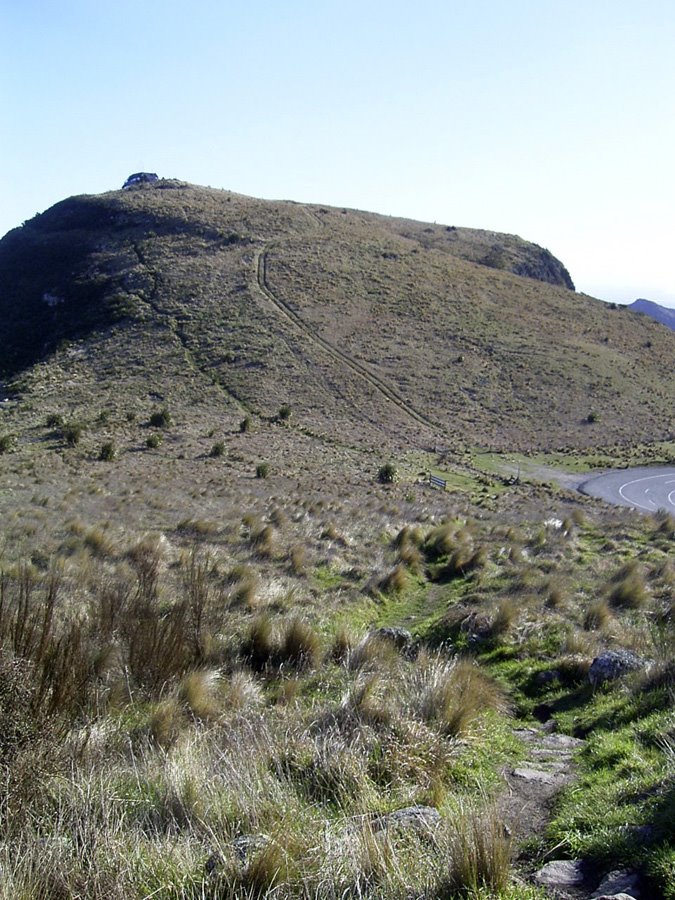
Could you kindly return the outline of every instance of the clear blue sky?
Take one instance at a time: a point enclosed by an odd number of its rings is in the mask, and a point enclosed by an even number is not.
[[[516,233],[548,248],[566,263],[578,288],[607,300],[629,301],[641,296],[675,306],[675,2],[668,0],[423,0],[417,3],[373,0],[238,0],[116,0],[107,4],[96,0],[0,0],[0,234],[66,196],[118,188],[130,173],[141,170],[258,196],[348,206],[444,223]]]

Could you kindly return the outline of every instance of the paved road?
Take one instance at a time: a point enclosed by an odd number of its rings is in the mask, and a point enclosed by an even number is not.
[[[654,512],[661,508],[675,513],[675,467],[665,467],[637,468],[613,471],[590,479],[579,486],[582,492],[614,504],[632,507],[647,512]]]

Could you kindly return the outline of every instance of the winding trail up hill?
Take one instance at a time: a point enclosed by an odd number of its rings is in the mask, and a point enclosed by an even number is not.
[[[178,394],[186,404],[201,385],[218,386],[225,401],[253,414],[271,416],[285,403],[291,404],[295,420],[311,431],[374,443],[393,441],[415,445],[477,445],[529,449],[663,438],[675,429],[675,336],[644,317],[634,317],[576,292],[566,268],[547,251],[514,236],[387,217],[351,210],[263,200],[163,179],[126,190],[65,200],[6,235],[0,243],[0,379],[26,385],[38,364],[42,383],[58,383],[66,399],[84,383],[100,392],[167,397]]]

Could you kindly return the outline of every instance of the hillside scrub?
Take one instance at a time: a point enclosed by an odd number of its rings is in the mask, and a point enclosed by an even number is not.
[[[625,556],[620,567],[599,550],[611,537],[611,527],[587,522],[566,533],[532,522],[514,530],[452,518],[444,525],[406,524],[376,546],[360,541],[352,552],[394,562],[402,547],[420,547],[441,567],[468,533],[484,550],[483,566],[440,585],[419,574],[382,600],[371,600],[355,589],[332,609],[329,581],[317,607],[265,592],[269,577],[290,578],[287,554],[259,554],[272,526],[248,513],[246,535],[238,539],[239,562],[220,560],[217,544],[168,548],[159,537],[146,536],[125,548],[112,542],[101,528],[74,527],[86,554],[54,559],[45,572],[26,562],[6,569],[1,579],[0,628],[4,679],[14,701],[0,704],[4,736],[0,756],[8,787],[0,854],[13,859],[8,885],[31,894],[57,890],[126,898],[148,890],[221,894],[335,897],[366,890],[375,897],[438,896],[481,889],[489,896],[511,897],[515,847],[505,840],[499,809],[501,767],[515,764],[521,749],[512,735],[511,715],[527,718],[545,706],[562,729],[584,734],[587,748],[580,759],[582,793],[562,794],[540,852],[562,841],[599,865],[636,864],[659,886],[670,878],[668,815],[672,752],[672,577],[658,527],[618,518]],[[592,693],[586,685],[589,661],[602,646],[638,648],[656,662],[649,671]],[[384,635],[348,624],[367,614],[374,625],[416,616],[414,649],[403,651]],[[650,594],[650,606],[609,605],[603,595],[638,571]],[[413,830],[383,824],[390,813],[416,806],[437,810],[441,818]],[[626,817],[656,828],[657,842],[630,849],[621,830]],[[77,845],[86,826],[95,837],[96,854],[85,860],[73,850],[54,871],[52,848]],[[536,543],[537,556],[513,561],[507,541]],[[267,506],[283,534],[300,526],[286,512]],[[644,798],[618,799],[629,776],[644,785]],[[557,568],[565,568],[565,589],[555,604],[548,603]],[[26,776],[27,754],[40,765],[40,793]],[[258,609],[235,598],[253,583]],[[616,816],[597,820],[606,802],[618,803]],[[309,578],[307,560],[297,588]]]

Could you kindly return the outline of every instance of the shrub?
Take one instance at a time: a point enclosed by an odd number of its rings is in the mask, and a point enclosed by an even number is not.
[[[594,424],[598,422],[600,418],[599,414],[594,411],[590,411],[586,418],[586,422],[589,424]]]
[[[115,459],[117,455],[117,451],[114,442],[107,442],[102,445],[99,454],[99,460],[104,461],[111,461]]]
[[[46,426],[50,428],[61,428],[64,424],[64,420],[62,415],[56,413],[52,413],[47,416],[46,421]]]
[[[263,479],[268,477],[270,469],[269,464],[265,462],[260,462],[256,467],[256,478]]]
[[[80,443],[83,429],[81,425],[77,423],[72,423],[64,425],[62,432],[63,439],[69,447],[73,447]]]
[[[168,428],[172,423],[172,418],[167,407],[166,406],[153,412],[150,417],[150,426],[157,428]]]
[[[385,463],[378,471],[377,480],[382,484],[388,484],[396,482],[398,479],[398,472],[395,466],[391,463]]]
[[[212,447],[209,455],[211,458],[215,458],[222,457],[225,453],[225,446],[224,442],[220,441],[215,443]]]
[[[14,444],[14,437],[8,433],[4,435],[0,436],[0,454],[8,453],[12,448]]]
[[[161,445],[162,441],[162,437],[159,433],[154,433],[149,436],[146,440],[146,447],[149,449],[157,449]]]
[[[251,431],[252,427],[252,420],[250,416],[246,416],[240,423],[239,428],[240,433],[246,433]]]
[[[280,407],[278,414],[279,421],[283,422],[287,422],[290,420],[292,413],[292,409],[290,405],[285,404]]]

